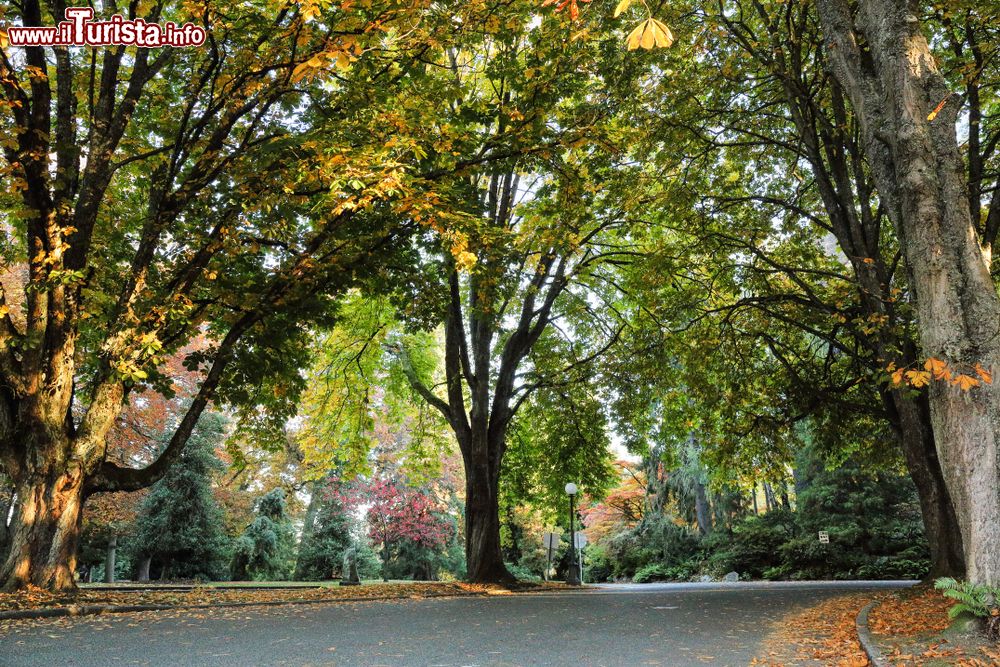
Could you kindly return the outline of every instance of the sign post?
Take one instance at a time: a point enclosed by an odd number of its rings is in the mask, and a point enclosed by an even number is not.
[[[582,532],[577,532],[574,536],[573,545],[576,552],[579,569],[581,583],[583,583],[583,556],[582,551],[588,542],[587,536]]]
[[[570,534],[570,563],[566,577],[566,584],[574,586],[579,586],[581,582],[580,580],[579,563],[572,551],[574,549],[575,523],[575,514],[574,501],[578,488],[574,482],[566,483],[565,490],[569,498],[569,508],[570,514],[569,518]]]
[[[547,562],[544,577],[547,582],[549,579],[549,573],[551,569],[551,565],[553,550],[558,546],[559,540],[559,535],[554,532],[548,532],[548,531],[543,534],[543,543],[547,552]]]

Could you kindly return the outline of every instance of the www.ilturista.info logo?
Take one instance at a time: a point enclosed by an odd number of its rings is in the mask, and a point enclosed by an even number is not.
[[[206,30],[189,22],[179,26],[173,22],[149,23],[142,19],[127,19],[120,15],[114,15],[108,20],[93,21],[94,9],[89,7],[72,7],[65,9],[65,20],[54,26],[31,27],[27,26],[12,26],[7,29],[7,40],[11,46],[110,46],[131,45],[148,48],[201,46],[206,38]]]

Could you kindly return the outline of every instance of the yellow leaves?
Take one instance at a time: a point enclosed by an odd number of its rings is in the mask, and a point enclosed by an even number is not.
[[[980,383],[977,379],[965,374],[960,374],[951,382],[963,391],[967,391],[974,387],[979,385]]]
[[[312,70],[317,70],[323,66],[324,60],[322,54],[318,54],[301,63],[294,68],[291,77],[292,82],[300,82]]]
[[[470,272],[475,266],[478,260],[476,255],[472,252],[468,250],[469,241],[468,236],[461,232],[455,231],[444,235],[450,237],[451,245],[450,249],[458,270],[462,272]]]
[[[911,370],[906,372],[906,378],[908,383],[915,388],[920,388],[929,384],[932,375],[928,371]]]
[[[930,113],[927,117],[928,122],[934,121],[937,116],[946,104],[951,97],[951,93],[950,93],[944,97]]]
[[[556,5],[556,12],[559,12],[568,6],[569,10],[570,19],[574,21],[579,17],[579,9],[578,2],[583,2],[588,3],[592,0],[545,0],[542,5],[544,7],[552,5]]]
[[[9,39],[6,30],[0,30],[0,49],[6,49],[9,45]]]
[[[5,304],[0,304],[0,318],[4,318],[8,315],[10,311],[9,307]]]
[[[666,48],[672,45],[674,38],[670,30],[666,25],[654,18],[650,17],[634,29],[627,38],[627,47],[629,51],[641,48],[649,50],[655,48]]]
[[[291,81],[296,83],[332,65],[340,69],[348,69],[352,63],[363,49],[351,35],[339,39],[337,45],[325,51],[315,54],[308,59],[298,64],[293,70],[291,76]]]
[[[331,5],[331,0],[298,0],[298,4],[301,18],[304,23],[308,23],[320,16],[323,11]],[[352,3],[348,2],[341,2],[339,9],[343,12],[348,11]]]
[[[468,272],[473,269],[477,262],[477,256],[473,253],[468,251],[464,251],[455,256],[456,265],[459,271]]]
[[[633,0],[620,0],[620,1],[615,8],[613,15],[614,18],[616,18],[626,11],[631,4]]]
[[[964,372],[945,361],[935,357],[928,357],[923,364],[923,370],[903,368],[897,368],[895,362],[889,364],[884,370],[889,374],[889,382],[896,388],[907,386],[918,389],[928,386],[932,380],[949,384],[963,391],[968,391],[978,386],[992,384],[992,373],[977,362]]]
[[[932,373],[935,380],[951,380],[951,374],[945,362],[932,357],[927,359],[924,365],[924,369]]]

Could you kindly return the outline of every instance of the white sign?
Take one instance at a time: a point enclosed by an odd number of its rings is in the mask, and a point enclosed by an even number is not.
[[[819,537],[819,542],[824,544],[828,544],[830,542],[829,535],[828,531],[819,531],[818,535]]]
[[[546,549],[557,549],[560,541],[560,537],[557,533],[551,532],[545,532],[543,535],[543,544]]]
[[[575,534],[574,545],[576,549],[581,549],[586,546],[588,542],[587,538],[585,534],[581,532],[578,532]]]

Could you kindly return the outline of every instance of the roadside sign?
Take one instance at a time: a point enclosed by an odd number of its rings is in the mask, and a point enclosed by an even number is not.
[[[574,547],[577,549],[581,549],[586,546],[588,542],[587,538],[585,534],[581,532],[576,532],[574,539]]]
[[[827,544],[830,542],[829,535],[828,531],[819,531],[818,535],[819,537],[819,542],[823,544]]]
[[[543,544],[546,549],[554,549],[558,548],[560,537],[557,533],[551,532],[545,532],[543,535]]]

